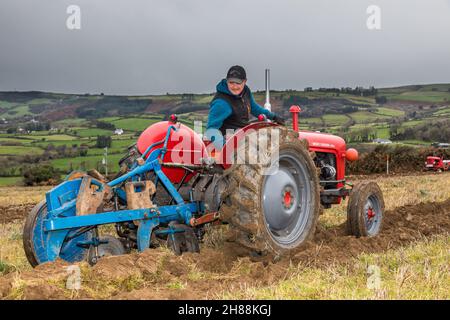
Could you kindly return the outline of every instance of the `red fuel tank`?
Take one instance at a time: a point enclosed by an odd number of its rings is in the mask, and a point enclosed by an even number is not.
[[[139,137],[137,141],[137,148],[141,154],[145,152],[149,146],[157,142],[164,140],[168,130],[171,125],[176,127],[177,131],[172,130],[167,145],[167,151],[164,157],[163,162],[187,164],[199,164],[201,163],[200,159],[206,155],[206,148],[200,136],[194,131],[188,127],[180,123],[174,123],[167,121],[162,121],[149,126]],[[180,168],[167,168],[163,167],[162,171],[166,174],[170,181],[174,183],[180,183],[186,170]],[[163,144],[159,144],[151,149],[147,156],[154,150],[163,147]],[[195,174],[191,174],[185,179],[186,183]]]

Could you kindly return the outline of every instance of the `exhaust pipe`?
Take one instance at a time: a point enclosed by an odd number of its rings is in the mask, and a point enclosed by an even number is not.
[[[264,106],[264,108],[270,111],[271,111],[270,96],[270,69],[266,69],[265,72],[265,84],[266,96],[266,100]]]

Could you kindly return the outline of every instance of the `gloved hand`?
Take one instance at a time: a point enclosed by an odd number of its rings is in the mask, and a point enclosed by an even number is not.
[[[277,123],[281,125],[285,125],[285,120],[281,117],[280,116],[275,114],[275,115],[272,120]]]

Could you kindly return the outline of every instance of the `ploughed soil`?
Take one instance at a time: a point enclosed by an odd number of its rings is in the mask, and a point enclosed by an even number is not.
[[[36,204],[22,204],[24,205],[4,206],[0,206],[0,224],[3,224],[11,222],[14,220],[22,220],[26,218],[26,217],[35,205]]]
[[[386,212],[382,232],[376,238],[357,238],[347,235],[343,225],[326,229],[319,225],[313,240],[295,253],[276,262],[270,261],[257,261],[250,259],[244,251],[230,242],[226,242],[218,249],[206,247],[198,254],[187,253],[179,257],[164,249],[149,249],[142,253],[134,253],[127,255],[103,258],[93,267],[88,267],[85,263],[81,264],[82,287],[78,291],[63,290],[68,275],[67,268],[68,264],[62,261],[40,265],[32,271],[12,272],[0,278],[0,298],[14,298],[14,290],[22,292],[20,298],[31,299],[102,298],[111,299],[207,299],[220,298],[220,292],[238,290],[246,286],[269,285],[289,277],[296,268],[309,267],[325,268],[335,264],[351,266],[353,259],[362,253],[376,253],[405,246],[414,241],[437,234],[448,234],[450,230],[450,199],[443,202],[403,206]],[[113,285],[115,289],[107,291],[107,287]]]

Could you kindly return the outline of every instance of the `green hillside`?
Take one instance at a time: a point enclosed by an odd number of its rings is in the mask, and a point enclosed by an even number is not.
[[[102,163],[104,148],[97,146],[97,136],[111,137],[111,144],[108,151],[108,172],[117,172],[117,162],[126,151],[127,147],[135,142],[139,133],[152,124],[162,120],[172,113],[176,113],[183,124],[193,127],[195,121],[201,121],[204,129],[212,94],[197,95],[192,93],[139,96],[80,95],[39,92],[0,92],[0,184],[16,184],[20,179],[21,169],[33,163],[49,163],[64,174],[73,169],[88,169],[92,167],[104,172]],[[289,107],[294,104],[301,105],[300,122],[301,129],[333,133],[343,136],[350,144],[369,142],[374,138],[391,139],[398,143],[426,145],[439,138],[439,128],[422,137],[416,137],[413,133],[434,129],[440,122],[450,119],[450,84],[432,84],[428,85],[414,85],[391,88],[327,88],[299,90],[271,91],[272,110],[290,120]],[[254,94],[257,103],[264,104],[265,93],[257,90]],[[115,133],[115,129],[122,129],[123,133],[119,135]],[[443,127],[441,137],[445,137],[445,127]]]

